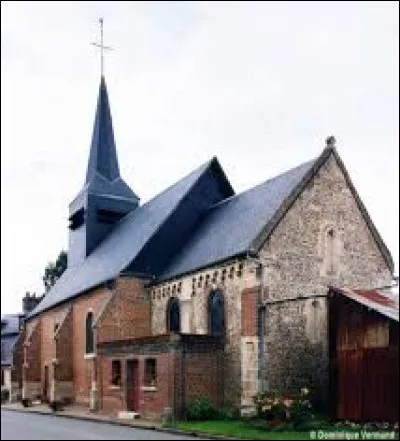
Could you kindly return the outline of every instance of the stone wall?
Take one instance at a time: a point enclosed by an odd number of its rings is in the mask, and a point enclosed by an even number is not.
[[[355,201],[335,158],[331,155],[314,178],[294,203],[262,248],[260,256],[265,266],[263,277],[264,299],[268,303],[266,310],[266,366],[263,376],[268,387],[291,392],[305,386],[310,388],[317,403],[323,406],[327,402],[328,362],[327,309],[326,297],[328,285],[349,285],[369,288],[387,284],[390,279],[390,272]]]

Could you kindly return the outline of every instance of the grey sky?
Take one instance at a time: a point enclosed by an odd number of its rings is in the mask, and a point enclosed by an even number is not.
[[[218,157],[234,188],[239,192],[318,155],[328,135],[335,134],[338,150],[363,201],[394,258],[397,272],[399,259],[399,2],[28,2],[1,1],[1,313],[20,311],[22,298],[26,290],[42,292],[41,276],[48,261],[55,259],[62,248],[67,249],[67,227],[68,205],[84,183],[99,82],[99,53],[90,43],[99,39],[98,17],[104,16],[105,44],[117,49],[106,54],[105,69],[122,176],[144,202],[214,155]]]

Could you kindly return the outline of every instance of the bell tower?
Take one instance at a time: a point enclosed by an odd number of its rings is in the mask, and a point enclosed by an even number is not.
[[[91,253],[110,233],[118,221],[128,213],[139,206],[139,198],[130,188],[120,176],[111,115],[108,94],[103,74],[101,78],[95,118],[85,185],[69,206],[69,242],[68,263],[69,267],[82,263]]]

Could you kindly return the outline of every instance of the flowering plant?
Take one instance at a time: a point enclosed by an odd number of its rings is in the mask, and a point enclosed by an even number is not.
[[[308,399],[309,391],[307,388],[301,388],[300,393],[293,396],[281,395],[274,391],[266,392],[261,392],[255,395],[253,399],[257,409],[258,416],[269,421],[274,421],[278,420],[282,422],[291,422],[296,427],[305,424],[313,418],[312,407],[310,400]]]

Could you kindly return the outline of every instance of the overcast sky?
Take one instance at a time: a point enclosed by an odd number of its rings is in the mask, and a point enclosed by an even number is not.
[[[1,1],[1,313],[19,311],[25,291],[43,292],[41,277],[48,261],[54,261],[61,249],[68,249],[68,205],[83,185],[86,170],[100,75],[99,51],[89,44],[99,38],[98,18],[104,16],[105,44],[116,49],[106,54],[105,69],[122,176],[144,202],[213,156],[217,156],[236,191],[240,192],[320,154],[327,136],[334,134],[337,140],[337,148],[363,201],[394,258],[397,274],[399,261],[399,2],[21,2]]]

